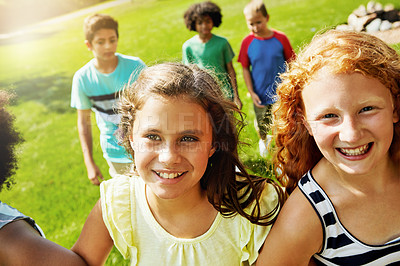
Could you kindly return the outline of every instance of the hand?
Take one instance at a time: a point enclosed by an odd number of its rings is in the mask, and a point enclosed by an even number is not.
[[[242,108],[242,103],[239,97],[235,97],[234,99],[234,103],[236,104],[238,109],[241,110]]]
[[[87,168],[88,178],[93,185],[95,185],[99,186],[101,181],[104,181],[104,178],[100,170],[96,164],[94,163],[92,164],[87,166]]]
[[[251,95],[254,105],[256,105],[256,106],[261,108],[265,106],[261,104],[261,100],[260,99],[256,93],[251,93]]]

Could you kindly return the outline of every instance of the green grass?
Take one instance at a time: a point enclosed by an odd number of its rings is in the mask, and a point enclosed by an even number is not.
[[[20,147],[20,156],[19,168],[15,176],[16,183],[10,191],[2,191],[1,200],[17,208],[37,221],[43,229],[49,239],[69,248],[74,243],[89,212],[99,197],[98,187],[91,186],[87,178],[79,143],[76,125],[76,112],[69,107],[71,82],[73,73],[93,57],[83,44],[82,24],[84,16],[60,24],[49,26],[19,39],[0,41],[0,88],[14,91],[18,97],[11,109],[17,118],[17,125],[26,140]],[[140,57],[148,65],[166,61],[179,61],[181,57],[181,44],[195,34],[186,30],[182,17],[185,10],[194,1],[184,0],[154,0],[142,1],[136,0],[131,3],[103,11],[117,17],[120,27],[119,52]],[[296,52],[311,39],[315,32],[345,22],[351,11],[367,1],[344,0],[272,0],[267,2],[270,15],[270,26],[286,33]],[[247,115],[248,126],[242,131],[241,140],[249,144],[240,148],[240,157],[253,172],[264,175],[269,175],[268,161],[259,157],[258,153],[257,136],[253,126],[254,115],[251,102],[244,84],[240,65],[234,60],[234,65],[238,77],[239,93],[244,105],[243,110]],[[223,12],[223,24],[213,32],[227,37],[237,55],[242,38],[248,33],[242,12],[247,0],[216,0]],[[94,127],[94,147],[95,159],[100,166],[103,173],[107,173],[108,168],[102,156],[98,140],[98,129]],[[128,265],[114,248],[106,265]],[[380,3],[390,3],[385,0]]]

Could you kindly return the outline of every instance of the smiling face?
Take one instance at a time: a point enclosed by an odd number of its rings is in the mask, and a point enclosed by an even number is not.
[[[134,152],[134,159],[137,172],[150,189],[151,195],[163,199],[175,199],[187,194],[197,195],[201,194],[200,180],[206,170],[208,159],[216,151],[212,147],[212,127],[207,113],[200,105],[182,98],[178,100],[156,96],[152,96],[147,99],[141,109],[136,112],[133,127],[131,145]]]
[[[210,39],[212,35],[212,29],[214,26],[213,21],[210,16],[204,16],[197,19],[195,24],[195,28],[199,35],[201,39]]]
[[[87,41],[85,42],[89,50],[93,53],[94,57],[98,60],[104,61],[113,60],[115,57],[115,53],[117,49],[118,37],[116,31],[113,29],[102,28],[104,29],[97,30],[92,41],[91,42]]]
[[[392,142],[393,134],[393,124],[399,120],[398,116],[394,114],[393,100],[390,91],[376,79],[366,77],[359,73],[347,74],[332,74],[328,69],[322,69],[304,88],[302,93],[305,109],[305,124],[309,132],[314,138],[317,145],[324,157],[340,171],[350,174],[363,174],[370,173],[389,160],[389,155],[388,151]]]

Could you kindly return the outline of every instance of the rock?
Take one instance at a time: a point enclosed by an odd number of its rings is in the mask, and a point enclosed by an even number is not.
[[[377,16],[376,13],[371,13],[373,14],[370,14],[359,19],[359,24],[357,29],[361,29],[358,31],[363,31],[361,30],[365,29],[366,25],[367,25],[376,19]]]
[[[371,1],[367,3],[366,9],[368,14],[376,12],[375,11],[375,5],[376,5],[375,1]]]
[[[382,5],[381,3],[371,0],[365,5],[361,5],[356,9],[349,15],[347,20],[347,24],[339,25],[335,29],[342,30],[346,30],[365,31],[369,33],[373,33],[382,31],[387,32],[391,32],[391,29],[400,28],[400,11],[395,8],[394,4],[390,4]]]
[[[372,21],[377,17],[376,13],[373,13],[362,17],[358,17],[353,14],[350,14],[348,18],[348,25],[352,27],[354,30],[359,31],[359,32],[363,30],[365,26],[366,25]]]
[[[393,4],[386,4],[384,7],[384,11],[387,12],[395,9]]]
[[[375,32],[379,31],[380,26],[382,22],[382,20],[378,18],[376,18],[367,25],[365,27],[366,32],[371,33],[371,32]]]
[[[376,3],[374,7],[375,11],[375,12],[379,14],[379,13],[383,13],[384,12],[383,7],[383,6],[382,4],[378,2],[379,3]]]
[[[395,28],[399,28],[400,26],[400,21],[397,21],[392,23],[392,28],[394,29]]]
[[[381,24],[380,25],[379,30],[382,31],[388,30],[392,28],[392,23],[387,20],[383,20]]]
[[[388,11],[383,13],[381,17],[383,21],[384,20],[387,20],[391,22],[394,22],[399,20],[399,16],[398,11],[393,9],[394,10]]]
[[[364,5],[360,5],[358,8],[353,11],[354,12],[352,13],[358,17],[362,17],[366,15],[367,15],[367,11],[365,6]]]
[[[357,26],[358,17],[353,13],[352,13],[348,16],[347,23],[350,27],[355,28],[356,24]]]

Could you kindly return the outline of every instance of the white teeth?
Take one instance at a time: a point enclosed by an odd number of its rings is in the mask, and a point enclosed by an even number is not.
[[[365,144],[367,145],[364,145],[354,149],[340,148],[340,150],[343,154],[351,156],[355,156],[364,154],[368,151],[369,145],[370,144]]]
[[[162,178],[168,179],[172,179],[182,175],[183,173],[184,172],[180,173],[166,173],[156,172],[156,174]]]

